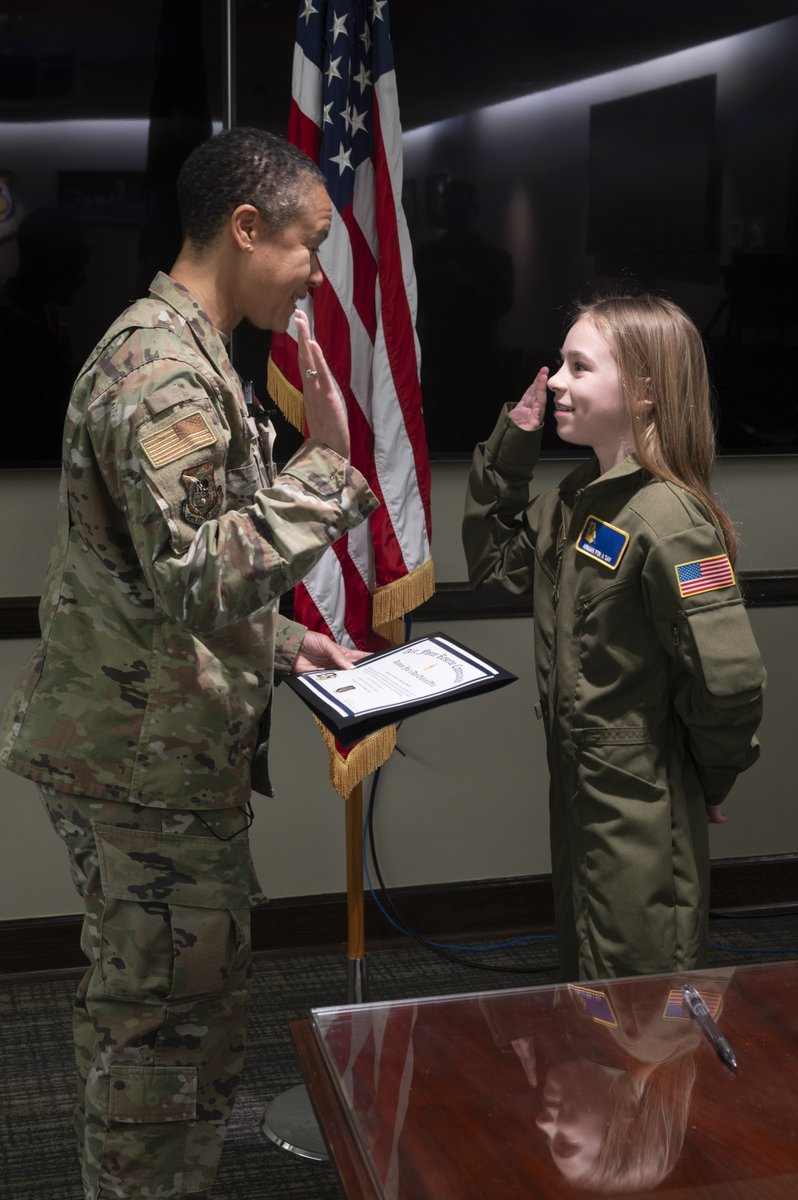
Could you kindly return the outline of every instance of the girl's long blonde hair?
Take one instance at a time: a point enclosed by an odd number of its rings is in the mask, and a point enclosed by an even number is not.
[[[598,1159],[577,1183],[583,1191],[598,1194],[618,1194],[646,1191],[655,1187],[671,1173],[681,1154],[688,1122],[696,1071],[692,1053],[680,1055],[661,1064],[638,1064],[613,1085],[613,1111]]]
[[[605,295],[576,305],[573,322],[585,316],[610,343],[617,363],[634,430],[634,453],[644,470],[691,493],[708,511],[723,537],[730,560],[735,562],[738,543],[732,519],[711,492],[710,479],[715,457],[715,424],[705,349],[698,329],[684,311],[672,301],[649,293],[634,295]],[[654,402],[650,407],[640,404],[646,397]]]

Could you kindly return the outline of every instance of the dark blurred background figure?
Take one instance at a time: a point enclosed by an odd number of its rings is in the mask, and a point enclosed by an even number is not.
[[[181,245],[182,233],[177,205],[175,184],[180,167],[190,152],[213,133],[207,78],[204,22],[197,18],[196,0],[164,0],[154,51],[155,68],[150,104],[150,115],[145,174],[145,208],[139,243],[136,295],[145,293],[158,270],[168,271]]]
[[[65,313],[86,281],[86,268],[89,257],[89,246],[80,228],[58,209],[41,208],[22,218],[17,231],[18,261],[17,272],[6,281],[0,294],[0,361],[3,365],[0,411],[0,460],[12,460],[15,465],[52,465],[60,462],[63,425],[71,386],[80,364],[74,360]]]
[[[478,228],[479,201],[476,187],[464,179],[447,182],[442,198],[443,234],[418,248],[415,257],[419,302],[417,327],[422,356],[421,381],[427,439],[431,450],[464,452],[470,455],[475,443],[486,436],[503,398],[505,369],[499,339],[499,322],[513,304],[514,272],[511,254],[487,242]]]

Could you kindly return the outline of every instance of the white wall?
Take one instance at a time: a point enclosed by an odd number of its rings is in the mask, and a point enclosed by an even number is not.
[[[387,883],[396,886],[544,873],[549,869],[546,805],[547,780],[542,732],[533,715],[532,622],[525,618],[452,622],[444,630],[520,675],[518,682],[490,695],[469,699],[407,721],[399,731],[399,748],[380,775],[375,822],[380,861]],[[345,890],[344,803],[328,783],[326,751],[315,726],[294,694],[283,688],[277,693],[272,771],[278,799],[257,799],[253,843],[256,865],[266,892],[275,898]],[[798,607],[752,610],[752,621],[769,673],[762,760],[739,781],[728,807],[732,821],[712,830],[714,857],[778,854],[798,850],[798,810],[784,749],[794,742],[798,664]],[[78,912],[62,847],[51,830],[32,783],[0,770],[0,797],[5,835],[0,843],[0,920]],[[795,565],[783,526],[795,503],[796,459],[722,460],[715,485],[740,524],[743,541],[741,569],[773,569]],[[4,543],[0,596],[36,595],[40,591],[51,540],[57,477],[51,472],[0,472],[0,511],[3,515]],[[461,580],[466,576],[459,533],[466,464],[447,462],[433,467],[433,550],[439,582]],[[4,699],[33,644],[23,641],[0,641],[0,693]],[[547,462],[541,465],[537,484],[548,487],[569,469],[565,463]]]

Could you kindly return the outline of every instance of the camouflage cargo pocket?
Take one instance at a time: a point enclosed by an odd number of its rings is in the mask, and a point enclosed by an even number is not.
[[[104,902],[102,914],[100,964],[105,994],[121,998],[172,1000],[230,990],[245,984],[250,959],[249,908],[257,883],[246,838],[223,841],[215,838],[140,830],[96,824],[95,828]]]
[[[176,1197],[184,1194],[187,1171],[193,1167],[187,1156],[192,1130],[196,1125],[198,1104],[197,1068],[189,1066],[139,1066],[128,1063],[111,1065],[110,1070],[98,1072],[86,1096],[88,1117],[83,1155],[84,1183],[87,1196],[120,1197]],[[203,1179],[200,1173],[201,1188],[210,1187],[215,1170],[211,1169]]]
[[[197,1093],[197,1070],[193,1067],[149,1066],[138,1067],[127,1064],[112,1064],[109,1073],[109,1092],[108,1117],[111,1122],[134,1123],[170,1122],[196,1119]]]

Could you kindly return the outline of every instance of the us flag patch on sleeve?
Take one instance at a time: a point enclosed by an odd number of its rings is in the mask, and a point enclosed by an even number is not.
[[[140,439],[141,448],[154,468],[159,469],[182,457],[187,454],[216,443],[216,435],[201,412],[192,410],[182,414],[170,423],[157,426],[154,430]]]
[[[733,585],[735,581],[733,571],[727,555],[718,555],[714,557],[678,564],[675,569],[681,597],[688,597],[701,593]]]

